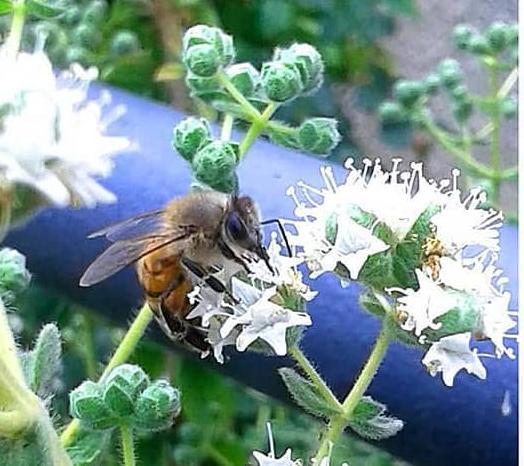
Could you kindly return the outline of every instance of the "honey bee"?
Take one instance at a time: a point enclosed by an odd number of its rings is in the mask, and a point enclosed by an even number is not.
[[[437,280],[439,276],[440,270],[440,259],[443,254],[443,245],[441,241],[435,237],[428,237],[425,241],[423,245],[424,259],[423,264],[430,269],[432,280]]]
[[[163,331],[172,339],[181,342],[192,349],[203,353],[209,350],[205,330],[184,319],[192,309],[188,294],[199,280],[218,293],[228,293],[227,279],[242,269],[249,273],[249,262],[262,260],[271,272],[272,270],[266,250],[262,244],[261,224],[272,223],[275,219],[260,223],[259,213],[253,201],[249,196],[228,195],[212,191],[200,191],[175,199],[164,208],[134,217],[91,234],[90,238],[104,236],[113,243],[88,267],[80,280],[80,286],[88,287],[100,282],[135,262],[139,282],[145,294],[146,299]],[[219,270],[225,274],[222,280],[216,278]]]

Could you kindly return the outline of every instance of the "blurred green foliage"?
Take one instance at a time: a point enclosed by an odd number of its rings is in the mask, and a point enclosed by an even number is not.
[[[320,426],[313,418],[279,402],[223,376],[194,357],[168,351],[159,344],[146,339],[142,342],[131,361],[143,367],[151,379],[166,377],[182,392],[182,412],[171,430],[137,436],[137,454],[144,464],[153,465],[209,466],[213,465],[238,466],[255,463],[250,455],[253,450],[268,452],[266,423],[271,422],[278,455],[288,448],[292,448],[294,457],[306,458],[316,441]],[[122,329],[116,328],[106,319],[36,286],[31,286],[16,302],[10,316],[10,322],[22,348],[30,348],[42,322],[56,322],[63,334],[63,369],[54,382],[56,394],[51,401],[51,411],[57,423],[65,423],[68,418],[67,394],[85,379],[95,379],[100,370],[123,333]],[[338,465],[345,461],[354,466],[406,466],[406,464],[373,446],[353,437],[346,437],[334,452],[332,464]],[[106,448],[102,464],[97,456],[93,461],[75,464],[108,466],[120,463],[119,443],[109,441],[106,433],[101,433],[96,445]]]

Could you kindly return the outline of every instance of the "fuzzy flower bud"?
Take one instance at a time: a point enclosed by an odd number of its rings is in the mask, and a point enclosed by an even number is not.
[[[121,56],[137,52],[140,48],[140,42],[137,35],[133,31],[124,30],[116,33],[112,38],[110,44],[110,51],[113,56]]]
[[[277,61],[264,63],[262,70],[262,86],[268,98],[273,101],[278,102],[285,102],[297,97],[299,93],[303,90],[301,77],[297,67]]]
[[[463,74],[459,64],[456,60],[452,59],[445,59],[439,64],[438,69],[438,73],[443,85],[448,89],[452,89],[458,85],[463,79]]]
[[[459,24],[454,28],[453,35],[453,39],[457,48],[461,50],[467,49],[469,42],[469,40],[474,33],[474,29],[470,25],[466,24]]]
[[[517,100],[513,97],[507,97],[503,99],[500,105],[500,110],[504,117],[510,119],[515,117],[517,113],[518,109],[518,105]]]
[[[140,394],[149,385],[149,380],[146,374],[139,366],[127,364],[123,364],[115,368],[104,381],[103,394],[104,401],[108,408],[118,417],[128,416],[133,413],[136,400]]]
[[[341,136],[337,129],[338,123],[336,119],[328,118],[311,118],[302,123],[298,130],[298,142],[303,150],[316,154],[325,155],[329,154],[340,141]]]
[[[427,76],[423,82],[424,87],[427,94],[435,94],[438,90],[441,84],[441,80],[438,74],[431,74]]]
[[[213,76],[217,71],[220,65],[220,58],[217,51],[213,45],[209,44],[200,44],[192,47],[184,54],[184,62],[191,72],[198,76],[207,77]]]
[[[210,129],[207,120],[202,118],[190,117],[181,121],[174,129],[172,143],[173,147],[182,157],[190,162],[198,150],[210,141],[211,137]]]
[[[133,425],[137,428],[144,430],[153,431],[169,428],[173,423],[174,419],[179,413],[181,408],[180,401],[180,392],[174,388],[165,380],[158,380],[151,384],[139,397],[136,404],[135,414],[133,420]]]
[[[470,37],[468,47],[471,52],[478,55],[486,55],[490,53],[491,49],[489,43],[487,39],[484,35],[480,34],[475,34]]]
[[[211,58],[215,53],[217,57],[218,66],[227,66],[234,60],[235,52],[232,37],[226,34],[218,28],[212,27],[205,25],[197,25],[187,30],[183,39],[183,47],[184,61],[188,64],[190,52],[194,54],[196,53],[191,51],[193,48],[201,45],[205,45],[209,47],[200,49],[200,52],[196,54],[207,61],[207,67],[202,61],[201,65],[208,73],[211,63]],[[211,76],[208,74],[201,74],[193,70],[195,74],[202,76]],[[198,61],[197,56],[193,56],[192,61]],[[209,50],[213,49],[214,54]]]
[[[473,105],[470,98],[466,98],[462,100],[456,100],[452,105],[452,112],[454,116],[457,121],[462,122],[466,120],[471,116],[473,109]]]
[[[283,62],[295,66],[298,70],[300,74],[304,93],[310,92],[320,87],[323,81],[323,77],[324,67],[321,55],[313,46],[305,43],[297,43],[286,49],[276,49],[274,60]]]
[[[235,87],[245,96],[249,96],[254,93],[260,82],[260,75],[254,66],[249,63],[238,63],[227,68],[226,73]]]
[[[407,107],[411,107],[424,93],[424,87],[422,83],[418,81],[402,80],[398,80],[395,84],[393,88],[393,96],[402,104]]]
[[[221,86],[215,77],[209,77],[209,78],[197,76],[190,72],[188,72],[185,81],[187,86],[191,89],[193,94],[199,96],[205,94],[214,93],[220,91]]]
[[[0,249],[0,298],[7,303],[12,300],[15,294],[20,292],[28,286],[31,279],[31,275],[27,269],[25,256],[14,249],[8,248]]]
[[[96,430],[105,430],[114,427],[116,423],[113,415],[107,407],[104,401],[101,388],[97,383],[90,381],[84,381],[81,385],[71,392],[69,396],[70,404],[70,414],[81,421],[90,428]]]
[[[517,46],[518,44],[518,24],[514,23],[507,26],[507,40],[509,45],[512,46]]]
[[[506,23],[498,21],[490,25],[486,31],[486,37],[489,44],[492,50],[499,52],[503,50],[508,44],[508,26]]]
[[[80,23],[75,29],[73,33],[72,38],[73,44],[92,50],[94,48],[99,44],[101,40],[101,36],[99,31],[96,26],[88,23]]]
[[[201,182],[215,189],[223,188],[229,185],[228,181],[232,179],[237,162],[237,146],[229,142],[221,141],[215,141],[202,147],[195,155],[192,162],[193,172],[196,179]]]
[[[87,5],[84,11],[83,16],[83,20],[84,22],[96,25],[100,24],[104,19],[107,13],[108,6],[105,0],[94,0]]]
[[[398,102],[390,101],[386,101],[381,104],[378,110],[378,112],[381,123],[386,124],[391,124],[400,123],[407,120],[406,113],[404,109]]]

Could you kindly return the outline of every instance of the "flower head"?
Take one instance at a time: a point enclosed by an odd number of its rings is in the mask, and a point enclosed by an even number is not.
[[[23,185],[30,187],[47,201],[58,206],[77,205],[93,206],[99,202],[115,202],[115,196],[96,181],[94,177],[108,177],[113,165],[111,158],[114,154],[130,147],[129,141],[123,137],[111,137],[103,135],[107,126],[118,115],[106,115],[102,118],[103,109],[109,102],[108,94],[104,94],[99,101],[87,101],[87,89],[89,82],[97,77],[96,69],[83,70],[79,65],[73,65],[70,70],[55,76],[48,58],[43,52],[21,53],[14,57],[6,53],[6,49],[0,49],[0,78],[3,84],[0,94],[0,155],[0,183],[12,187]],[[115,109],[118,114],[122,109]]]

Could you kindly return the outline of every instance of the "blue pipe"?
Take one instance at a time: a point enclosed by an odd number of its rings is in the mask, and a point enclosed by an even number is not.
[[[128,111],[112,128],[112,133],[130,137],[139,144],[138,152],[117,155],[115,172],[104,184],[118,196],[119,203],[91,210],[44,210],[22,228],[13,231],[6,242],[27,255],[28,266],[38,282],[104,314],[124,326],[133,311],[140,304],[141,294],[132,270],[127,270],[88,290],[76,285],[84,269],[107,244],[102,240],[86,240],[88,233],[127,217],[163,206],[170,198],[186,194],[191,176],[185,162],[171,150],[170,143],[173,126],[185,116],[171,108],[113,89],[114,104],[126,104]],[[489,375],[485,382],[461,372],[452,388],[445,387],[440,379],[429,376],[420,362],[420,350],[393,345],[369,391],[370,396],[387,404],[390,413],[406,421],[404,431],[379,445],[400,457],[421,466],[506,466],[515,465],[517,461],[517,361],[507,360],[483,359]],[[312,283],[321,294],[309,305],[314,324],[306,333],[303,342],[304,349],[340,398],[346,394],[365,359],[378,332],[378,321],[358,308],[359,287],[355,285],[343,290],[335,278],[325,275]],[[286,188],[301,179],[313,185],[320,186],[319,168],[324,162],[258,140],[240,168],[241,191],[252,196],[258,201],[264,217],[292,217],[293,203],[285,194]],[[290,364],[290,360],[247,353],[233,355],[229,361],[218,369],[266,393],[281,399],[289,398],[275,370],[282,365]],[[509,278],[509,289],[513,295],[511,307],[517,309],[517,227],[502,228],[502,252],[500,264]],[[509,391],[512,408],[510,415],[502,415],[501,406],[505,390]],[[170,344],[155,328],[153,335]],[[343,168],[335,166],[335,173],[342,177]]]

